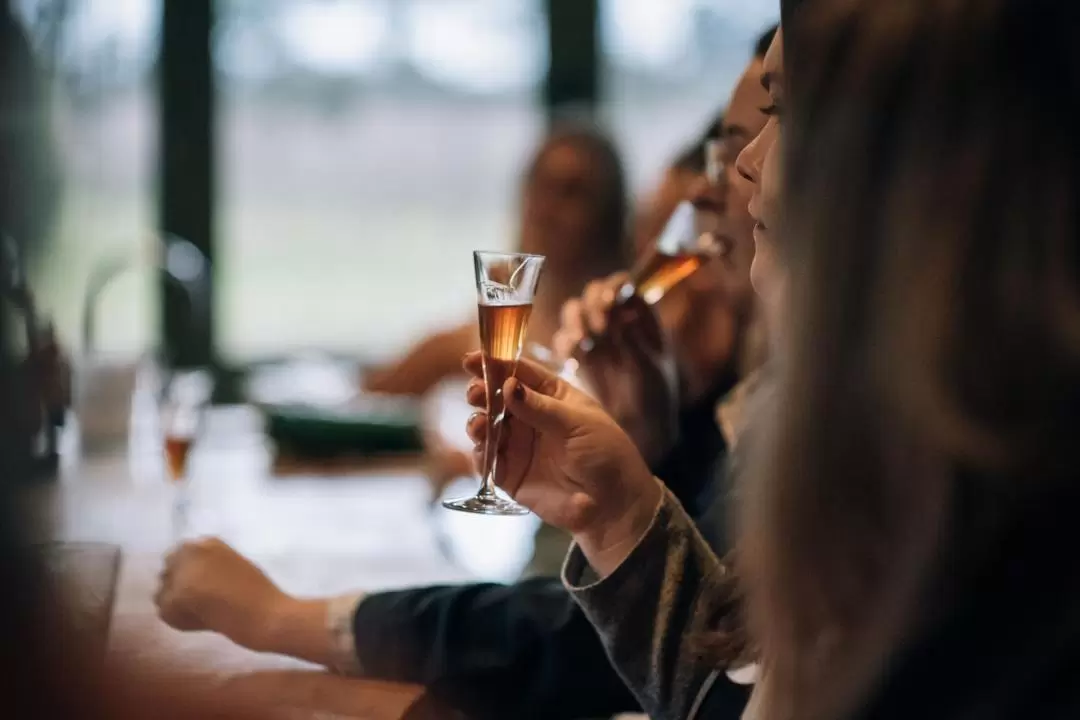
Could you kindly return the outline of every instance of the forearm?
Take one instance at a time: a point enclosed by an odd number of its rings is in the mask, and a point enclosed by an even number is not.
[[[371,371],[364,379],[364,386],[367,391],[394,394],[423,395],[444,379],[462,373],[461,359],[466,352],[478,346],[477,334],[473,326],[464,326],[454,330],[437,334],[423,341],[409,351],[404,357],[387,367]]]
[[[343,672],[355,672],[356,663],[351,634],[351,618],[360,597],[304,599],[283,595],[250,638],[238,639],[244,645],[256,651],[285,655]],[[348,642],[343,643],[341,632],[335,626],[335,615],[343,617]]]
[[[729,623],[736,610],[733,578],[701,538],[674,498],[667,495],[651,526],[617,568],[586,566],[586,556],[572,550],[563,579],[599,633],[610,660],[651,717],[657,720],[685,718],[715,664],[702,657],[702,649],[715,631]]]

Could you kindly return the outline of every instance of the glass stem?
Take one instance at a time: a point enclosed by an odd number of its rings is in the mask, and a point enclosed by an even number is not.
[[[478,497],[486,499],[491,499],[496,497],[494,478],[494,464],[493,462],[492,471],[483,477],[481,487],[478,493]]]
[[[487,437],[484,441],[484,464],[488,466],[488,470],[481,480],[480,492],[477,493],[478,497],[488,499],[495,499],[497,496],[495,492],[495,476],[496,469],[499,465],[499,448],[502,438],[502,419],[507,411],[500,401],[498,414],[493,418],[488,417]],[[502,389],[496,391],[497,396],[502,394]]]
[[[189,505],[189,500],[186,480],[182,479],[176,484],[172,518],[172,539],[175,543],[182,540],[187,528],[187,524]]]
[[[489,469],[483,474],[481,487],[478,493],[478,497],[492,499],[496,497],[495,475],[498,461],[498,451],[500,440],[503,410],[493,419],[489,419],[488,432],[485,441],[485,465]]]

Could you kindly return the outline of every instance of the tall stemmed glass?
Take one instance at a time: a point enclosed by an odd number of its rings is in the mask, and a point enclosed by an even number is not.
[[[209,373],[200,370],[174,371],[167,380],[161,400],[161,429],[167,476],[173,488],[172,521],[172,541],[181,541],[187,528],[190,505],[188,467],[190,452],[202,428],[205,409],[211,399],[213,383]]]
[[[481,488],[475,496],[443,502],[444,507],[452,510],[489,515],[525,515],[530,511],[496,492],[495,484],[497,453],[505,407],[502,391],[505,381],[515,375],[525,338],[535,292],[545,258],[538,255],[501,253],[477,251],[473,253],[475,271],[484,379],[487,392],[487,431],[483,456]]]

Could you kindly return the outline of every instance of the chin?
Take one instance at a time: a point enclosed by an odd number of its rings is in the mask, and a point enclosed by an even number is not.
[[[764,275],[768,275],[763,271],[760,250],[760,245],[755,244],[755,255],[750,268],[750,277],[751,285],[756,295],[760,298],[765,297],[766,284]]]

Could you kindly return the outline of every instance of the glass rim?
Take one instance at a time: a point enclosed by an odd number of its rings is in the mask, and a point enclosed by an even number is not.
[[[474,250],[473,253],[474,257],[486,256],[487,257],[518,258],[546,260],[546,256],[532,253],[516,252],[496,251]]]

